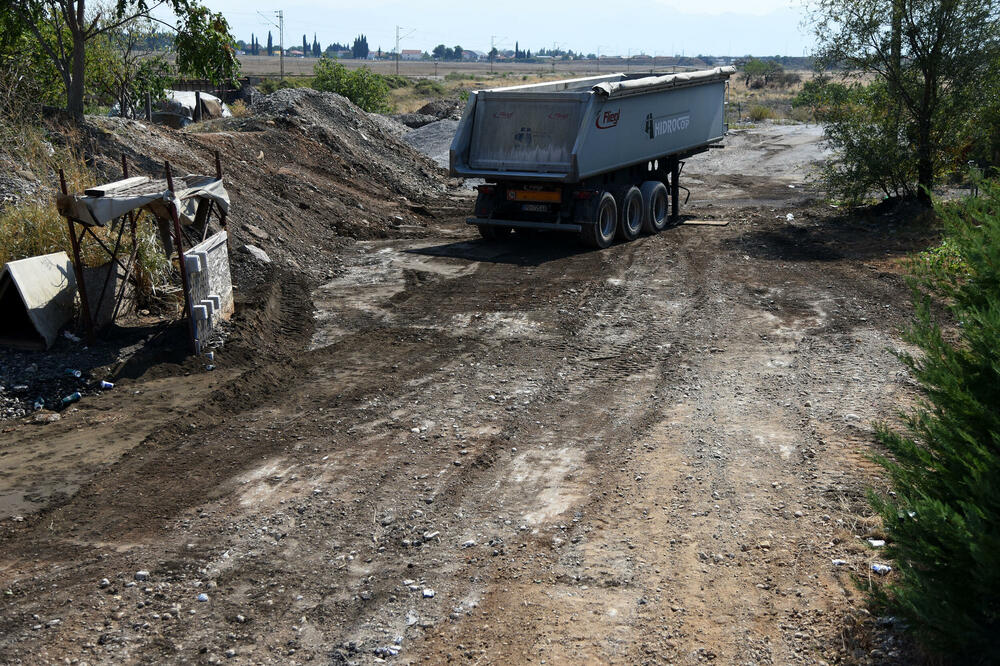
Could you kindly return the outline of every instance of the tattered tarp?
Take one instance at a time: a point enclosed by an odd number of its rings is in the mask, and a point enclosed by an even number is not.
[[[202,118],[207,119],[232,116],[230,109],[219,97],[203,92],[197,95],[192,91],[165,90],[165,100],[160,103],[161,109],[184,116],[191,119],[195,118],[195,108],[197,99],[201,99],[202,113]]]
[[[86,190],[84,195],[60,195],[56,201],[60,214],[88,226],[101,226],[133,210],[144,208],[160,219],[170,219],[168,205],[173,202],[183,223],[191,224],[195,217],[199,201],[206,200],[215,202],[223,213],[229,210],[229,198],[221,179],[207,176],[189,175],[172,179],[176,190],[170,192],[166,180],[154,180],[147,177],[135,177]]]
[[[606,97],[618,97],[693,84],[727,79],[737,71],[735,67],[728,66],[707,70],[679,73],[661,76],[651,76],[635,79],[613,82],[604,82],[593,86],[592,90],[597,93]]]

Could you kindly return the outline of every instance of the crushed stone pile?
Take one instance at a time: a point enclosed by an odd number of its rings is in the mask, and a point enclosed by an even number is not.
[[[443,168],[447,169],[449,165],[449,152],[452,141],[459,124],[459,120],[445,119],[421,127],[408,132],[402,139],[411,147],[427,156]]]

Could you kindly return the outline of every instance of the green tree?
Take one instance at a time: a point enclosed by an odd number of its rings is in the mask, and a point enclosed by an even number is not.
[[[877,459],[890,475],[893,493],[886,496],[872,494],[872,504],[882,516],[888,544],[885,555],[894,558],[900,575],[883,591],[892,611],[905,617],[918,639],[939,650],[957,664],[1000,664],[1000,536],[1000,274],[1000,185],[986,182],[982,197],[939,208],[954,261],[918,261],[914,283],[916,321],[905,337],[921,351],[919,358],[905,354],[901,358],[921,387],[924,400],[907,416],[903,432],[881,427],[878,436],[894,457]],[[953,321],[947,334],[941,328],[932,299],[945,306]]]
[[[360,59],[367,59],[369,52],[369,48],[366,36],[364,35],[359,35],[354,41],[351,49],[353,58]]]
[[[240,64],[235,51],[235,43],[227,21],[221,13],[213,13],[207,7],[199,5],[190,5],[187,10],[179,19],[175,44],[177,49],[176,64],[178,71],[182,74],[200,78],[205,78],[217,85],[226,82],[233,83],[240,72]]]
[[[919,199],[929,205],[931,189],[953,150],[957,134],[953,131],[974,109],[977,89],[996,77],[1000,50],[999,0],[812,0],[812,19],[819,45],[818,61],[821,66],[839,66],[860,77],[874,76],[887,86],[891,105],[898,106],[899,140],[913,142],[916,160],[916,188]]]
[[[336,93],[342,95],[367,112],[376,112],[381,113],[389,111],[390,89],[384,78],[364,66],[350,71],[343,64],[334,61],[324,55],[314,66],[314,76],[312,87],[317,90]]]
[[[120,115],[124,117],[136,117],[143,106],[146,93],[154,100],[161,99],[172,77],[171,68],[162,54],[148,55],[138,47],[157,29],[152,21],[137,19],[104,33],[93,42],[87,53],[87,77],[91,91],[101,105],[117,105]]]
[[[273,39],[272,34],[269,30],[268,35],[266,51],[268,56],[273,56],[274,54]]]
[[[444,44],[440,44],[435,46],[432,52],[432,57],[444,60],[447,48]]]
[[[457,45],[453,49],[453,57],[457,60],[462,60],[464,50],[461,46]]]
[[[89,44],[103,35],[140,18],[150,18],[153,9],[165,4],[179,16],[178,31],[182,32],[193,24],[209,32],[188,32],[183,40],[179,37],[175,42],[178,53],[178,61],[196,62],[217,59],[224,63],[229,59],[235,62],[234,42],[221,15],[211,15],[222,20],[203,20],[208,11],[192,0],[166,0],[152,3],[148,0],[120,0],[106,9],[99,7],[89,9],[85,0],[6,0],[4,12],[16,15],[20,28],[33,36],[38,45],[62,80],[66,108],[75,119],[82,119],[86,90],[86,53]],[[214,31],[221,27],[226,27],[225,40]]]

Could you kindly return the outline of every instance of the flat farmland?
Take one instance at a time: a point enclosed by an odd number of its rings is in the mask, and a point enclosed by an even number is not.
[[[676,58],[633,58],[630,62],[622,58],[602,58],[599,64],[596,60],[554,61],[529,63],[508,61],[498,61],[493,64],[492,72],[512,72],[523,75],[534,74],[553,74],[580,76],[615,71],[645,71],[676,67]],[[399,61],[398,74],[415,77],[442,76],[451,73],[474,74],[491,72],[490,62],[429,61]],[[240,59],[243,73],[250,76],[278,76],[281,70],[280,56],[255,56],[241,55]],[[297,76],[312,75],[317,58],[284,57],[285,75]],[[351,69],[365,66],[380,74],[395,74],[397,63],[391,60],[374,61],[346,59],[339,62]]]

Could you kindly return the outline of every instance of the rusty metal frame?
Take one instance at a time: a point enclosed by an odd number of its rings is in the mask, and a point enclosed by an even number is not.
[[[106,278],[97,303],[98,311],[103,303],[112,273],[120,268],[125,274],[115,296],[115,305],[111,316],[113,322],[118,316],[132,271],[138,260],[137,225],[141,212],[130,211],[124,215],[111,222],[110,229],[114,231],[115,221],[119,226],[117,238],[112,249],[87,226],[81,223],[82,229],[78,237],[76,233],[77,220],[67,216],[67,227],[72,247],[74,271],[83,312],[82,317],[88,342],[92,345],[95,340],[95,329],[94,316],[99,312],[91,311],[81,251],[83,238],[88,234],[104,251],[110,258],[113,265]],[[184,241],[179,216],[175,205],[171,203],[168,208],[172,227],[172,235],[177,254],[184,298],[184,310],[181,317],[188,320],[189,342],[193,353],[200,353],[200,342],[197,337],[196,326],[192,316],[190,300],[190,286],[184,251]],[[132,248],[125,263],[120,260],[119,255],[126,222],[129,226]],[[164,164],[168,189],[173,193],[174,187],[172,170],[168,160]],[[220,152],[214,151],[216,176],[220,181],[223,176]],[[60,185],[62,193],[69,196],[64,170],[59,168]],[[203,234],[207,234],[213,210],[211,204],[205,214]],[[219,224],[223,231],[227,230],[227,216],[225,211],[218,209]],[[129,178],[127,158],[123,153],[122,158],[123,178]]]

